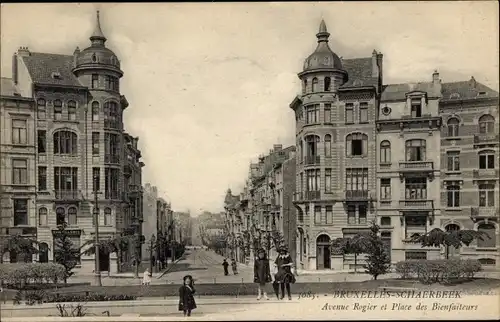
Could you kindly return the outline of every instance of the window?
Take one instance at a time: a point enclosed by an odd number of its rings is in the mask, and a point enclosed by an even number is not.
[[[305,138],[307,151],[306,150],[306,155],[309,157],[313,157],[318,155],[318,149],[319,137],[314,135],[310,135]]]
[[[347,210],[348,220],[348,224],[355,224],[356,222],[356,206],[354,205],[348,205]]]
[[[75,207],[70,207],[68,210],[68,225],[72,226],[76,226],[77,224],[77,208]]]
[[[111,214],[112,212],[110,208],[105,208],[104,211],[104,225],[107,226],[108,226],[112,225]]]
[[[62,101],[58,99],[53,101],[54,113],[54,119],[57,120],[62,120]]]
[[[451,152],[447,152],[447,170],[450,171],[460,171],[460,153],[457,151],[449,151]]]
[[[406,161],[425,161],[426,159],[426,142],[425,140],[417,139],[412,139],[414,140],[410,140],[406,141]]]
[[[46,119],[46,103],[45,99],[38,99],[37,102],[37,118],[40,119]]]
[[[492,151],[481,151],[479,154],[479,169],[494,169],[495,167],[495,152],[491,150]]]
[[[420,98],[414,98],[412,99],[411,100],[411,117],[413,118],[422,116],[422,99]]]
[[[481,134],[485,134],[494,133],[494,129],[495,121],[494,117],[490,115],[484,115],[479,118],[479,133]]]
[[[346,191],[368,191],[368,168],[346,168]]]
[[[41,166],[39,167],[38,168],[38,190],[41,191],[46,191],[47,189],[47,167]]]
[[[477,239],[477,247],[480,248],[492,248],[496,247],[496,230],[494,225],[489,223],[484,225],[484,223],[479,225],[477,230],[483,232],[488,235],[488,237],[484,236],[483,240]]]
[[[68,109],[68,119],[74,121],[75,121],[77,117],[76,114],[76,102],[71,100],[67,103]]]
[[[407,178],[405,181],[405,199],[408,200],[426,200],[427,196],[427,179],[425,178]]]
[[[325,104],[324,107],[324,122],[326,123],[330,123],[332,122],[331,117],[331,104]]]
[[[333,215],[332,206],[327,206],[325,207],[326,215],[326,224],[333,224]]]
[[[426,233],[427,231],[427,216],[423,215],[409,215],[404,217],[405,219],[405,239],[407,239],[411,238],[416,235],[422,235]]]
[[[310,124],[319,123],[319,115],[320,111],[319,104],[314,104],[316,105],[307,106],[306,109],[306,124]]]
[[[28,199],[15,199],[13,200],[14,204],[14,226],[27,225],[28,225]]]
[[[460,205],[460,186],[457,184],[448,184],[447,187],[447,207],[459,207]]]
[[[17,159],[13,159],[12,162],[12,175],[13,175],[12,179],[12,183],[15,184],[21,184],[25,185],[28,184],[28,171],[27,160]]]
[[[324,82],[324,90],[325,92],[330,91],[331,83],[331,78],[329,77],[325,77]]]
[[[119,161],[119,153],[120,139],[118,135],[116,134],[109,133],[105,133],[104,142],[104,146],[105,162],[118,163]]]
[[[40,153],[46,153],[47,144],[46,131],[44,130],[38,130],[37,133],[37,152]]]
[[[364,102],[361,102],[359,106],[359,123],[368,123],[368,103]]]
[[[381,217],[381,218],[380,222],[381,226],[391,226],[391,217]]]
[[[494,207],[495,205],[495,192],[494,190],[495,186],[491,184],[480,184],[479,187],[479,207]]]
[[[99,121],[99,103],[95,101],[92,104],[92,121]]]
[[[99,155],[99,145],[100,147],[99,141],[99,137],[100,133],[98,132],[93,132],[92,135],[92,154],[95,155]]]
[[[76,133],[68,131],[58,131],[54,133],[53,138],[54,150],[54,154],[63,154],[76,155],[78,147],[77,142],[77,137]]]
[[[312,91],[313,93],[318,91],[319,87],[318,89],[318,80],[315,76],[315,78],[313,78],[312,83]]]
[[[405,260],[427,260],[427,252],[423,251],[405,251]]]
[[[105,78],[105,88],[108,90],[112,90],[113,88],[113,77],[106,75]]]
[[[354,122],[354,107],[353,103],[346,103],[345,110],[345,123],[348,124],[353,124]]]
[[[111,168],[105,168],[105,198],[108,199],[118,199],[118,186],[120,174],[120,170],[119,169]]]
[[[381,194],[380,196],[381,200],[391,200],[391,179],[389,178],[381,178],[380,180],[381,191],[380,189]]]
[[[307,92],[307,84],[308,84],[307,80],[304,80],[303,83],[303,94],[306,94]]]
[[[447,125],[448,129],[448,136],[451,137],[455,137],[459,136],[459,120],[456,118],[450,118],[448,121]]]
[[[358,216],[359,216],[358,220],[359,224],[366,224],[367,222],[367,209],[366,205],[359,205],[358,208]]]
[[[65,213],[65,209],[61,207],[57,207],[59,208],[56,208],[56,225],[62,225],[65,223],[66,223]]]
[[[54,190],[59,191],[76,191],[78,188],[78,168],[74,167],[54,167]]]
[[[332,174],[332,170],[330,169],[325,169],[325,192],[331,192],[332,187],[331,186]]]
[[[314,169],[312,170],[306,170],[307,185],[306,190],[307,191],[319,191],[320,189],[320,170],[318,169]]]
[[[303,190],[304,173],[300,173],[300,177],[299,190],[298,188],[299,192],[300,192],[304,191]]]
[[[330,134],[326,134],[328,135],[325,135],[325,157],[331,157],[332,145],[332,138]]]
[[[47,208],[43,207],[39,209],[38,214],[38,225],[41,226],[47,226],[48,224],[48,213]]]
[[[367,148],[368,142],[368,137],[366,134],[358,133],[352,133],[354,134],[349,134],[346,138],[346,154],[348,157],[359,156],[366,156],[367,154],[368,146]]]
[[[13,119],[12,122],[12,144],[26,145],[27,143],[27,120],[17,119]]]
[[[91,88],[94,89],[98,88],[99,84],[98,83],[98,78],[99,80],[98,74],[92,74],[92,79]]]
[[[100,168],[95,167],[94,169],[93,167],[93,191],[100,191]]]
[[[380,147],[380,163],[385,164],[390,164],[391,162],[391,145],[389,141],[385,140],[381,142]]]
[[[314,209],[314,222],[317,224],[321,223],[321,206],[315,206]]]

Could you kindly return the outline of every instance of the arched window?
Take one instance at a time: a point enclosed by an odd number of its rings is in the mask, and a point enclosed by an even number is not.
[[[66,213],[64,208],[63,207],[60,207],[56,208],[56,225],[63,225],[66,221]]]
[[[112,212],[110,208],[105,208],[104,213],[104,225],[107,226],[111,226],[112,224],[111,214]]]
[[[421,139],[414,139],[410,140],[406,140],[406,161],[425,161],[426,159],[426,141]]]
[[[62,101],[58,99],[57,99],[53,101],[54,113],[54,119],[57,120],[61,120],[62,118]]]
[[[479,169],[495,169],[495,151],[493,150],[484,150],[479,152]]]
[[[366,134],[360,133],[353,133],[346,136],[346,154],[348,157],[365,156],[367,155],[368,151],[368,137]]]
[[[74,121],[76,120],[76,102],[72,100],[70,102],[69,100],[67,104],[68,110],[68,119]]]
[[[41,226],[47,226],[48,214],[47,208],[43,207],[39,209],[38,214],[38,225]]]
[[[76,207],[72,207],[68,209],[68,225],[72,226],[76,226],[77,224],[77,209]]]
[[[324,145],[325,153],[325,157],[331,157],[332,142],[332,138],[330,134],[326,134],[328,135],[325,135],[325,147]]]
[[[324,82],[324,91],[330,91],[331,85],[331,78],[329,77],[325,77]]]
[[[94,101],[92,104],[92,121],[99,121],[99,113],[100,107],[98,102]]]
[[[495,120],[493,116],[488,114],[486,115],[484,115],[479,118],[479,133],[481,134],[485,134],[494,133],[494,126]]]
[[[303,82],[303,91],[302,89],[303,94],[306,94],[307,92],[307,87],[308,83],[306,79],[304,79]]]
[[[54,133],[53,138],[54,154],[63,154],[76,155],[78,150],[77,140],[77,136],[75,132],[61,130]]]
[[[459,120],[456,118],[454,117],[449,119],[447,124],[448,130],[448,136],[451,137],[455,137],[459,136]]]
[[[106,102],[104,105],[104,126],[110,128],[118,128],[118,104],[115,102]]]
[[[318,136],[314,135],[309,135],[305,137],[306,145],[306,152],[307,158],[312,158],[314,159],[317,155],[319,158],[318,153],[318,145],[320,140]]]
[[[477,247],[480,248],[492,248],[496,247],[496,230],[494,225],[490,223],[486,224],[485,225],[484,223],[479,225],[477,230],[480,232],[484,232],[486,234],[483,238],[483,240],[479,239],[477,239]]]
[[[43,242],[39,244],[39,255],[38,253],[40,263],[47,263],[48,261],[48,256],[49,248],[47,243]]]
[[[313,93],[318,91],[319,87],[318,89],[318,80],[315,76],[315,78],[313,78],[312,83],[312,91]]]
[[[46,100],[42,98],[41,98],[37,100],[37,118],[40,119],[46,119]]]
[[[380,163],[384,163],[387,164],[391,163],[391,145],[389,141],[385,140],[381,142],[380,147]]]

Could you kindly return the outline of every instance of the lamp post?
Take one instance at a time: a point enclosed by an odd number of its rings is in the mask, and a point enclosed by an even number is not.
[[[156,239],[154,234],[152,234],[150,242],[150,274],[154,273],[153,272],[153,265],[154,261],[153,257],[153,253],[155,242]]]
[[[94,240],[95,247],[95,267],[94,284],[97,286],[102,286],[100,269],[99,256],[99,216],[98,195],[100,194],[98,184],[99,184],[97,176],[94,176],[94,209],[93,213],[95,226],[95,242]]]

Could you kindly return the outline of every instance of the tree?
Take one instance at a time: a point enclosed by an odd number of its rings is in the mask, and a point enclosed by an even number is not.
[[[64,266],[66,273],[64,279],[64,283],[67,284],[67,279],[73,275],[72,269],[78,264],[81,254],[81,249],[89,244],[86,243],[80,248],[75,247],[66,228],[68,224],[64,223],[58,226],[57,232],[54,238],[55,245],[54,250],[54,258],[56,262]]]
[[[117,253],[117,264],[119,271],[122,265],[121,261],[123,252],[128,251],[129,245],[133,243],[133,236],[126,236],[118,235],[110,238],[99,241],[99,250],[106,254]],[[95,255],[95,241],[93,240],[86,243],[86,245],[92,244],[91,246],[83,252],[86,255]],[[108,276],[110,273],[108,270]]]
[[[364,236],[366,243],[366,250],[368,254],[365,267],[367,273],[371,275],[376,281],[379,276],[388,273],[390,268],[390,260],[381,237],[378,235],[379,227],[373,222],[368,234]]]
[[[38,247],[39,243],[36,239],[29,237],[25,237],[21,235],[13,235],[4,237],[0,246],[0,263],[3,263],[3,258],[6,253],[14,253],[22,256],[24,262],[31,262],[32,256],[38,253]]]
[[[353,237],[338,238],[332,241],[332,247],[342,254],[354,254],[354,268],[355,274],[357,271],[357,259],[359,254],[366,253],[370,243],[370,239],[366,234],[357,234]]]

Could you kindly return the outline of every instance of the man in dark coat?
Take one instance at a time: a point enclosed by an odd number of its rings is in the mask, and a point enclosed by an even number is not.
[[[267,294],[265,290],[265,284],[271,282],[271,277],[269,261],[267,257],[266,253],[264,249],[260,249],[257,254],[254,265],[254,282],[258,284],[258,295],[257,300],[261,300],[262,294],[267,301],[268,299]]]
[[[277,273],[274,279],[280,284],[281,288],[281,295],[280,299],[284,299],[285,287],[287,291],[288,299],[291,300],[291,295],[290,284],[295,283],[295,277],[292,271],[293,262],[291,257],[286,246],[280,247],[278,258],[277,256],[275,263],[277,267]]]
[[[191,275],[186,275],[183,279],[183,285],[179,289],[179,311],[183,311],[185,316],[191,316],[191,311],[197,308],[194,296],[195,291],[194,287],[194,283],[193,279]]]
[[[228,268],[229,265],[226,259],[224,259],[222,264],[224,269],[224,274],[226,277],[229,273]]]

